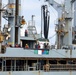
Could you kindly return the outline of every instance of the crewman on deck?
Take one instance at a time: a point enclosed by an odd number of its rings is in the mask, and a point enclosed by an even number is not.
[[[25,48],[29,48],[29,45],[27,44],[26,43]]]

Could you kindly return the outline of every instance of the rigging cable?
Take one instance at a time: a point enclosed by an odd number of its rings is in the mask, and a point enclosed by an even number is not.
[[[55,34],[52,36],[48,38],[51,39],[55,36],[57,35]]]

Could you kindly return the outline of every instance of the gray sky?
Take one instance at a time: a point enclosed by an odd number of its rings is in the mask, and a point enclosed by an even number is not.
[[[31,20],[31,15],[35,15],[35,18],[34,19],[36,23],[36,27],[39,34],[41,31],[41,6],[44,4],[48,4],[43,2],[45,1],[43,0],[21,0],[21,15],[23,15],[28,25],[28,21]],[[49,33],[49,37],[52,37],[55,33],[55,21],[57,18],[57,14],[55,10],[50,6],[49,8],[50,14],[50,20]],[[3,1],[3,5],[7,4],[8,2],[8,0],[1,0]],[[63,3],[64,0],[55,0],[56,2]],[[50,39],[51,43],[53,44],[55,40],[55,36],[53,39]],[[26,26],[25,25],[23,29],[22,27],[22,34],[23,36],[23,31],[26,29],[27,25]],[[2,22],[5,23],[7,23],[7,21]]]

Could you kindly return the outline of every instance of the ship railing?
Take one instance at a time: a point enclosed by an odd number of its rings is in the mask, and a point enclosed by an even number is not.
[[[51,48],[52,47],[46,48],[39,48],[31,47],[27,48],[19,46],[15,47],[17,46],[8,46],[4,47],[1,47],[4,49],[2,49],[4,53],[6,50],[7,49],[16,49],[20,48],[18,49],[30,50],[44,50],[42,49],[46,50],[50,50]]]
[[[24,71],[27,70],[23,67],[25,66],[21,66],[13,67],[15,66],[10,67],[12,66],[6,66],[8,67],[3,67],[3,71]]]
[[[34,71],[38,70],[49,71],[70,71],[68,70],[76,71],[76,64],[49,64],[51,65],[47,66],[44,65],[38,68],[36,66],[34,67],[27,66],[29,67],[21,66],[15,66],[17,67],[11,66],[3,66],[2,72],[3,71]],[[0,69],[0,71],[1,71],[1,70]]]
[[[49,70],[76,70],[76,64],[51,64]]]
[[[3,70],[0,70],[1,71],[32,71],[36,70],[36,67],[27,67],[27,68],[24,66],[15,66],[17,67],[11,66],[7,66],[5,67],[4,65]]]
[[[32,70],[36,70],[36,67],[28,67],[28,71]]]

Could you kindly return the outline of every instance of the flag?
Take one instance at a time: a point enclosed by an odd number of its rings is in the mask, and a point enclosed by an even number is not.
[[[48,55],[49,54],[49,50],[43,50],[45,49],[41,50],[34,50],[34,54],[45,55],[43,54]]]

